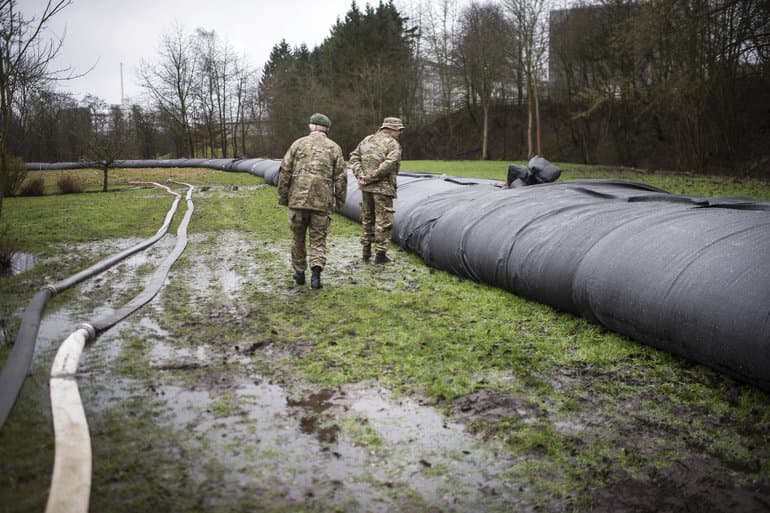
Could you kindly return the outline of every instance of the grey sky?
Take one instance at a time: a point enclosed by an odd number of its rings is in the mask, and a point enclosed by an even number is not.
[[[351,5],[351,0],[73,0],[72,4],[56,17],[49,27],[56,36],[64,35],[64,43],[56,63],[58,68],[70,66],[73,73],[83,73],[95,65],[86,77],[59,83],[59,89],[71,92],[80,100],[86,93],[94,94],[110,103],[121,103],[121,62],[123,66],[123,96],[137,99],[141,93],[136,72],[142,60],[157,62],[160,38],[165,33],[171,33],[178,24],[189,34],[199,27],[209,31],[213,30],[253,67],[261,69],[274,45],[284,38],[292,47],[305,43],[311,49],[324,41],[338,18],[343,20]],[[46,0],[18,0],[18,8],[29,18],[42,12]],[[368,2],[358,0],[357,5],[362,9]]]

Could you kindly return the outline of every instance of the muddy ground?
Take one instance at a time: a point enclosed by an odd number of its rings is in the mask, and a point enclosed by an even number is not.
[[[285,345],[239,337],[239,329],[261,314],[253,297],[269,297],[276,301],[314,292],[292,284],[289,275],[288,243],[267,246],[235,232],[213,241],[205,235],[193,234],[181,260],[172,270],[167,285],[149,305],[100,336],[81,358],[78,381],[94,445],[94,477],[90,511],[223,511],[476,512],[753,512],[770,511],[770,487],[763,472],[769,456],[767,445],[752,448],[757,468],[735,468],[730,461],[719,461],[695,444],[677,456],[675,465],[631,473],[612,465],[585,469],[581,481],[591,483],[591,471],[610,485],[545,496],[528,484],[511,479],[511,467],[537,464],[537,454],[515,455],[483,426],[509,418],[524,426],[543,418],[540,406],[528,399],[485,388],[447,404],[415,394],[400,395],[372,381],[330,387],[313,385],[292,374],[291,359],[311,354],[312,339]],[[115,309],[140,288],[142,278],[175,244],[171,235],[152,249],[129,258],[124,264],[80,286],[76,292],[50,306],[42,323],[35,358],[35,375],[44,374],[58,345],[78,324]],[[355,240],[332,238],[324,290],[362,280],[375,280],[386,290],[400,273],[429,273],[397,252],[394,264],[375,276],[357,259],[358,246]],[[642,452],[655,450],[650,432],[662,429],[633,417],[633,404],[628,404],[627,424],[605,427],[588,413],[554,425],[554,431],[578,441],[612,433],[613,443]],[[594,375],[576,373],[555,378],[554,386],[591,387]],[[185,302],[185,318],[167,313],[176,300]],[[137,241],[110,241],[118,251]],[[97,245],[83,245],[76,249],[92,253]],[[208,329],[211,325],[223,327],[220,336]],[[5,503],[3,511],[23,511]]]

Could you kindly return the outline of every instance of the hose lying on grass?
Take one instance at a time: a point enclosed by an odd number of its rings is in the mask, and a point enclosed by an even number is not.
[[[174,248],[152,274],[143,291],[125,305],[111,314],[82,325],[66,339],[57,352],[50,374],[50,395],[55,437],[55,454],[54,467],[46,512],[88,513],[91,482],[91,445],[87,421],[77,386],[76,375],[80,356],[86,344],[96,339],[98,334],[110,328],[151,300],[162,287],[171,266],[180,256],[187,244],[187,228],[194,209],[191,199],[193,185],[183,184],[188,186],[187,200],[187,210],[177,230],[177,240]]]
[[[46,285],[35,294],[23,313],[19,330],[12,349],[0,374],[0,429],[3,426],[15,402],[31,364],[43,311],[48,301],[52,296],[69,288],[112,267],[129,256],[158,242],[167,232],[180,201],[180,196],[164,186],[157,184],[173,194],[175,198],[166,216],[163,224],[153,236],[121,252],[111,256],[70,277],[53,284]]]
[[[400,173],[392,239],[402,247],[420,255],[428,265],[501,288],[581,316],[631,338],[713,368],[740,380],[770,391],[770,258],[770,203],[741,198],[709,198],[672,194],[648,185],[619,180],[583,180],[558,182],[515,188],[501,188],[502,181],[469,179],[424,173]],[[163,161],[116,161],[115,167],[200,167],[253,174],[276,186],[280,161],[267,159],[179,159]],[[342,214],[358,222],[361,196],[354,179],[349,175],[348,196]],[[29,168],[44,168],[45,164],[30,164]]]

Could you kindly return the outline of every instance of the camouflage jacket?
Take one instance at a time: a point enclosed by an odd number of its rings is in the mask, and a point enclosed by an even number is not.
[[[379,131],[364,138],[350,155],[349,163],[356,178],[363,177],[368,181],[367,185],[358,185],[362,191],[377,193],[393,197],[397,197],[397,177],[399,170],[402,151],[399,142],[394,138],[381,131]]]
[[[283,158],[279,169],[278,186],[279,204],[295,209],[305,209],[331,213],[342,208],[345,202],[347,190],[347,172],[341,148],[322,132],[311,132],[310,134],[293,142]]]

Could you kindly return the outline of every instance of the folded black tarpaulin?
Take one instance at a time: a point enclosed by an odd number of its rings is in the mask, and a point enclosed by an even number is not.
[[[428,265],[538,301],[585,318],[631,338],[716,369],[770,391],[770,203],[744,198],[708,198],[672,194],[645,184],[616,180],[577,180],[505,189],[500,181],[406,172],[399,174],[393,240],[403,248],[419,254]],[[275,186],[280,160],[181,159],[172,165],[249,172]],[[343,214],[358,222],[360,209],[360,193],[351,174]],[[158,161],[121,161],[125,167],[171,167]]]
[[[509,164],[506,179],[506,185],[513,188],[544,183],[549,183],[554,182],[561,176],[561,171],[559,168],[540,156],[534,156],[527,164],[527,166],[522,166],[515,164]]]

